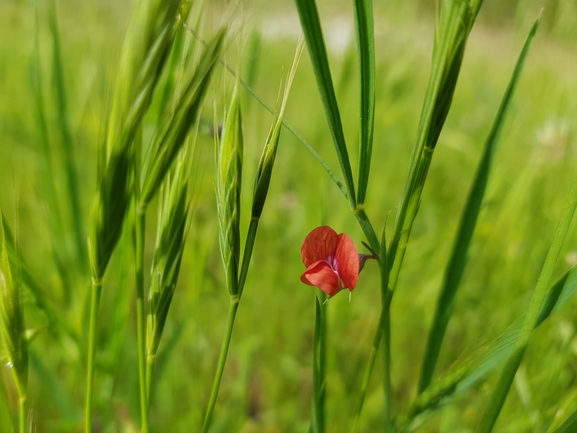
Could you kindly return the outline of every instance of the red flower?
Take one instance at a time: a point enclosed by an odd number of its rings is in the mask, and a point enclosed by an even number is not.
[[[360,270],[360,258],[356,247],[352,239],[344,233],[338,234],[331,228],[327,226],[322,226],[316,228],[307,235],[301,248],[302,261],[307,268],[301,277],[301,282],[311,286],[316,286],[331,297],[343,289],[353,290],[357,283]]]

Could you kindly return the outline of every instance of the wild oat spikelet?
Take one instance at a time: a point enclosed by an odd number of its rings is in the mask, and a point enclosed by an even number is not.
[[[2,212],[0,210],[0,239],[1,243],[0,258],[0,332],[5,349],[9,367],[13,368],[14,375],[18,391],[21,397],[25,393],[28,375],[28,349],[25,332],[25,326],[21,294],[21,283],[18,273],[14,277],[11,269],[6,242]]]
[[[240,201],[243,155],[243,140],[240,101],[237,82],[233,94],[231,103],[223,129],[223,133],[218,152],[217,167],[217,206],[219,221],[219,237],[222,261],[225,270],[227,287],[231,296],[235,297],[239,295],[238,273],[240,254]]]
[[[190,129],[196,120],[201,105],[209,83],[212,70],[221,53],[225,32],[223,28],[209,44],[203,54],[193,76],[187,84],[182,94],[176,103],[174,113],[163,125],[162,130],[152,148],[155,150],[144,179],[141,202],[145,208],[156,193],[177,155],[184,143]]]

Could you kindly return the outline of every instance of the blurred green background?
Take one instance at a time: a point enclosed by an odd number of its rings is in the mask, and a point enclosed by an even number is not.
[[[528,59],[502,135],[502,140],[438,371],[444,370],[498,335],[526,309],[576,168],[575,122],[577,111],[577,0],[486,0],[468,45],[454,101],[434,157],[392,309],[394,411],[402,411],[414,396],[427,332],[461,210],[483,145],[523,40],[543,5],[543,21]],[[36,332],[31,344],[30,389],[33,423],[38,432],[80,432],[84,399],[86,313],[90,283],[86,258],[78,255],[66,227],[70,212],[62,175],[63,166],[54,90],[53,42],[48,28],[49,4],[45,1],[4,0],[0,9],[0,208],[16,233],[21,255],[60,324],[48,333],[46,318],[25,291],[26,325]],[[342,195],[304,146],[285,129],[259,231],[211,432],[307,432],[310,420],[315,289],[301,284],[300,245],[308,232],[322,223],[351,235],[359,247],[363,236]],[[228,103],[234,79],[219,66],[203,111],[194,166],[193,221],[180,278],[162,344],[151,407],[152,431],[191,432],[199,429],[208,399],[224,330],[228,298],[219,256],[213,170],[214,142],[206,126],[213,123],[213,103],[221,113]],[[428,79],[434,30],[434,1],[375,1],[377,104],[373,161],[366,210],[377,230],[393,226]],[[96,189],[97,150],[102,140],[120,49],[130,14],[130,1],[59,1],[56,6],[67,94],[68,116],[86,231],[90,204]],[[577,407],[577,303],[572,299],[539,329],[532,341],[496,429],[501,432],[544,432],[557,415],[563,418]],[[103,286],[94,417],[101,432],[136,432],[139,418],[130,238],[124,236]],[[299,31],[298,17],[293,2],[255,1],[238,2],[208,1],[200,32],[206,39],[222,25],[230,26],[226,61],[241,74],[263,100],[274,107],[279,83],[290,67]],[[345,294],[329,301],[327,388],[327,432],[349,431],[379,312],[379,281],[376,263],[367,263],[350,302]],[[333,74],[351,158],[356,162],[358,94],[352,4],[344,1],[318,1]],[[304,53],[284,119],[299,131],[335,170],[338,166],[308,58]],[[473,432],[495,381],[491,379],[437,413],[418,431]],[[256,164],[273,117],[245,92],[243,98],[245,146],[244,207],[249,210]],[[361,432],[378,431],[381,422],[382,394],[377,363],[361,421]],[[3,368],[0,396],[0,432],[11,432],[16,399],[9,374]],[[560,274],[577,262],[577,241],[572,235],[558,270]],[[50,181],[59,195],[56,205],[46,199]],[[38,112],[38,96],[47,125],[44,133]],[[151,257],[155,224],[150,224],[148,243]],[[35,92],[35,69],[40,72],[42,89]],[[64,229],[54,228],[57,211]],[[191,48],[201,46],[191,37]]]

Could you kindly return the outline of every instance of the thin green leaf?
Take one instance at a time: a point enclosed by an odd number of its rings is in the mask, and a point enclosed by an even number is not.
[[[576,411],[571,414],[571,415],[559,428],[554,431],[554,433],[572,433],[576,431],[577,431],[577,411]]]
[[[477,169],[461,219],[449,262],[445,271],[443,283],[437,302],[436,310],[430,331],[419,384],[419,391],[426,389],[431,382],[439,356],[448,323],[454,310],[455,297],[465,268],[469,246],[475,229],[492,166],[493,159],[500,139],[500,132],[514,92],[533,39],[536,33],[538,21],[534,23],[526,39],[501,102],[490,132],[486,140],[482,156]]]
[[[558,258],[568,233],[571,222],[577,206],[577,176],[574,181],[559,222],[550,248],[547,255],[525,318],[520,336],[516,342],[515,347],[505,366],[481,423],[479,431],[483,433],[491,432],[504,403],[517,370],[521,362],[532,332],[539,323],[540,314],[549,292],[549,284]]]
[[[431,73],[419,124],[416,141],[411,158],[409,169],[395,224],[394,235],[388,252],[391,263],[390,288],[395,290],[412,227],[419,208],[422,192],[436,145],[451,104],[461,66],[467,40],[476,17],[476,10],[472,10],[467,0],[448,1],[443,2],[435,30],[435,38]]]
[[[335,93],[319,18],[317,8],[314,0],[295,0],[308,49],[315,74],[317,85],[335,147],[342,173],[344,177],[348,200],[352,209],[356,208],[356,201],[354,183],[339,110]]]
[[[516,343],[522,337],[523,317],[512,324],[492,342],[484,344],[464,361],[449,370],[418,395],[408,411],[408,424],[423,412],[433,410],[438,407],[439,403],[448,397],[453,398],[465,392],[503,362],[511,353]],[[567,302],[577,291],[577,266],[567,272],[553,285],[549,289],[546,298],[538,318],[537,327],[555,311]]]
[[[55,98],[57,108],[56,112],[57,116],[56,120],[60,132],[62,152],[67,192],[66,196],[68,197],[70,209],[70,220],[72,224],[72,229],[75,247],[75,256],[79,265],[84,269],[86,252],[85,247],[85,234],[82,226],[83,216],[81,212],[79,185],[78,177],[74,155],[74,149],[68,119],[69,115],[67,106],[66,95],[66,89],[63,64],[61,51],[60,38],[54,0],[51,0],[49,10],[49,24],[53,45],[53,56],[52,61]]]
[[[364,204],[368,183],[372,153],[375,105],[375,65],[374,32],[372,0],[355,0],[355,23],[360,76],[360,110],[359,114],[360,126],[360,142],[357,204]]]

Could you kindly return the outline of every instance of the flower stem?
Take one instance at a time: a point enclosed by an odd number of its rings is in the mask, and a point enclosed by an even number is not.
[[[136,304],[137,336],[140,397],[141,421],[141,433],[148,433],[149,429],[148,424],[148,395],[146,358],[145,341],[145,316],[144,293],[144,277],[143,273],[144,261],[144,241],[145,219],[146,208],[142,206],[137,206],[135,218],[135,257],[136,263],[135,267],[136,275],[136,289],[137,295]]]
[[[326,295],[321,297],[323,298],[315,297],[315,328],[314,341],[313,364],[313,395],[311,431],[314,433],[325,433],[325,398],[326,388],[325,384],[326,356],[326,307],[323,302],[327,299]]]
[[[234,326],[235,319],[240,299],[237,297],[233,297],[230,301],[227,323],[220,354],[214,381],[208,406],[203,425],[202,432],[207,433],[210,426],[212,416],[216,402],[225,365]]]
[[[101,295],[102,286],[102,282],[93,278],[92,283],[91,302],[89,324],[88,346],[87,369],[87,383],[86,390],[85,413],[85,433],[92,433],[92,403],[93,395],[94,373],[95,344],[96,336],[97,319]]]

